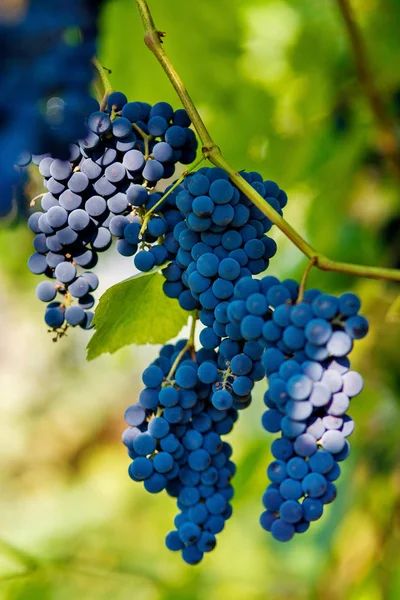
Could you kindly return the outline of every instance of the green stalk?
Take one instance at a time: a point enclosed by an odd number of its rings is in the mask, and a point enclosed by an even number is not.
[[[92,62],[99,74],[100,79],[103,85],[104,90],[104,94],[101,103],[100,109],[102,110],[106,107],[107,101],[108,96],[113,92],[113,89],[110,82],[107,74],[107,70],[101,64],[97,57],[94,57]]]
[[[185,178],[203,162],[204,158],[203,156],[199,160],[194,163],[187,171],[185,171],[171,187],[153,207],[146,212],[143,218],[143,223],[140,231],[140,235],[143,235],[147,228],[148,222],[151,216],[159,207],[170,194],[183,182]]]

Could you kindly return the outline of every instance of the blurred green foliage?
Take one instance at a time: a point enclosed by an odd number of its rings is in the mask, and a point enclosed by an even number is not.
[[[55,345],[42,322],[42,307],[34,296],[35,279],[25,268],[31,241],[23,222],[0,231],[0,386],[3,410],[0,425],[2,482],[0,535],[9,545],[0,544],[0,597],[5,600],[201,600],[212,598],[235,600],[397,600],[400,596],[400,395],[398,286],[312,270],[310,283],[336,293],[352,288],[362,296],[364,312],[371,322],[371,335],[354,349],[354,365],[365,376],[366,388],[351,408],[357,427],[352,439],[353,451],[339,483],[339,498],[311,530],[284,546],[274,542],[258,525],[270,440],[261,427],[263,385],[259,385],[251,408],[244,413],[231,437],[238,469],[235,482],[234,516],[220,536],[216,551],[195,568],[184,565],[179,557],[164,549],[164,534],[171,528],[175,507],[168,496],[151,497],[127,477],[128,459],[120,442],[125,407],[135,401],[141,386],[140,373],[156,354],[156,346],[131,347],[89,363],[84,362],[88,333],[75,331]],[[312,244],[332,258],[374,265],[400,266],[399,181],[393,178],[378,151],[376,125],[356,79],[348,41],[335,0],[203,0],[196,2],[149,0],[158,26],[167,32],[166,47],[218,144],[236,169],[260,170],[266,178],[274,179],[290,194],[285,216]],[[114,0],[105,7],[102,23],[102,63],[112,70],[111,83],[134,100],[179,102],[162,71],[142,42],[142,32],[133,0]],[[353,3],[388,110],[397,113],[391,97],[398,88],[400,5],[396,0],[358,0]],[[306,261],[287,239],[275,231],[280,250],[269,271],[281,277],[300,276]],[[102,261],[99,272],[106,286],[133,274],[129,261],[113,256]],[[34,180],[29,189],[32,196],[40,191]]]

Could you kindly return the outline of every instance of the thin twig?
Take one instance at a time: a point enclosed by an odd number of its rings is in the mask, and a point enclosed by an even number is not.
[[[31,200],[29,205],[30,207],[34,207],[36,203],[37,200],[45,196],[46,194],[47,193],[43,193],[39,194],[33,198]]]
[[[104,88],[105,93],[107,90],[109,93],[114,90],[113,89],[109,80],[107,73],[111,73],[111,71],[102,66],[100,62],[97,57],[94,57],[92,61],[95,67],[98,72]]]
[[[109,95],[114,91],[109,80],[107,73],[111,73],[111,71],[102,66],[100,62],[97,57],[94,57],[92,61],[93,64],[97,70],[104,88],[104,93],[102,101],[101,100],[100,110],[104,110],[107,104],[107,100]]]
[[[177,368],[178,368],[179,364],[186,352],[194,349],[195,343],[195,332],[197,321],[197,314],[192,315],[192,321],[190,334],[189,338],[187,342],[178,355],[174,361],[168,374],[166,379],[170,381],[173,377]]]
[[[209,159],[213,164],[224,169],[228,173],[231,180],[260,210],[266,216],[290,239],[305,256],[315,260],[315,266],[322,270],[338,272],[376,279],[382,279],[400,282],[400,270],[394,269],[367,266],[333,261],[312,247],[288,222],[280,216],[250,184],[234,169],[230,165],[223,156],[219,147],[215,144],[183,83],[162,46],[162,35],[156,28],[146,0],[135,0],[137,5],[145,32],[144,39],[146,44],[155,56],[163,68],[175,89],[191,120],[202,143],[204,157]]]
[[[143,223],[140,231],[140,235],[143,235],[147,228],[148,222],[151,216],[159,207],[165,200],[184,180],[187,176],[203,162],[204,158],[203,156],[199,160],[195,162],[192,166],[181,175],[178,179],[158,201],[153,207],[146,212],[143,218]]]
[[[132,125],[133,129],[137,131],[141,136],[143,138],[144,144],[144,151],[145,159],[148,160],[149,156],[149,143],[153,138],[153,136],[145,133],[136,123],[132,123]]]
[[[309,261],[302,277],[299,288],[299,292],[297,302],[298,303],[302,302],[308,278],[308,277],[313,266],[315,266],[316,261],[315,257],[312,257]]]
[[[381,147],[384,154],[395,168],[398,175],[400,175],[400,158],[399,149],[395,133],[395,125],[386,109],[384,100],[378,88],[375,83],[366,47],[352,9],[348,0],[337,0],[349,38],[354,58],[358,79],[362,87],[371,109],[379,129]]]

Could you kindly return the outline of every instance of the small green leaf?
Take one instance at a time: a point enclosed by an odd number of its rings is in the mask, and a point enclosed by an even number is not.
[[[95,324],[96,330],[87,347],[87,359],[92,360],[104,353],[113,353],[125,346],[133,344],[139,345],[148,343],[157,344],[163,344],[178,334],[181,329],[187,322],[188,312],[180,308],[177,300],[166,297],[162,290],[163,278],[158,272],[158,268],[148,273],[142,273],[113,286],[106,291],[101,298],[95,313]]]

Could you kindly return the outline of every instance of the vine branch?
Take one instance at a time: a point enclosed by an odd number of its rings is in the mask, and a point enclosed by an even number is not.
[[[337,272],[371,278],[396,281],[400,282],[400,270],[360,265],[334,261],[325,256],[310,245],[284,218],[279,215],[251,185],[243,179],[239,173],[229,164],[223,156],[220,149],[214,142],[181,79],[162,46],[162,38],[166,35],[157,30],[146,0],[135,0],[141,18],[145,33],[144,40],[146,44],[161,65],[167,75],[185,108],[202,143],[203,156],[209,159],[211,163],[225,170],[236,187],[242,191],[296,246],[305,256],[314,261],[314,265],[321,270]]]
[[[183,104],[202,142],[203,146],[211,148],[214,143],[193,101],[185,87],[181,79],[162,46],[162,39],[166,34],[158,31],[155,25],[146,0],[136,0],[136,2],[145,32],[144,40],[146,45],[156,57],[164,70]]]
[[[400,174],[400,157],[398,145],[395,133],[395,127],[390,116],[387,111],[381,94],[375,83],[366,47],[352,9],[348,0],[337,0],[349,39],[354,57],[355,65],[358,79],[370,106],[371,111],[378,126],[381,140],[380,141],[383,153],[387,156],[399,176]]]

